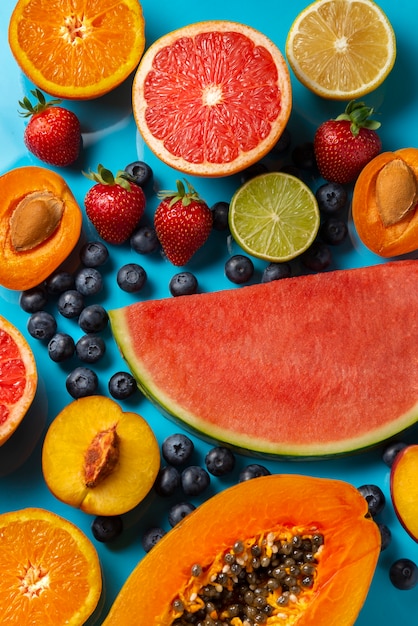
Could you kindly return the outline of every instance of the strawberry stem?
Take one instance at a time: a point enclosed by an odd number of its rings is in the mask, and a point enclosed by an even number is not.
[[[198,194],[191,184],[185,179],[186,187],[180,179],[176,181],[177,191],[162,190],[157,193],[158,198],[163,199],[170,199],[170,206],[174,205],[176,202],[181,201],[184,206],[188,206],[192,202],[203,202],[203,201]]]
[[[373,107],[367,107],[364,102],[351,101],[347,106],[344,112],[336,118],[337,121],[341,120],[350,121],[350,129],[353,135],[357,136],[361,128],[365,128],[371,130],[377,130],[381,125],[381,123],[370,118],[374,111]]]
[[[19,101],[19,106],[23,109],[18,113],[23,117],[29,117],[35,114],[40,113],[50,107],[57,105],[61,103],[61,99],[54,99],[46,101],[44,94],[37,88],[35,90],[31,90],[31,94],[36,98],[37,101],[34,105],[26,95],[23,100]]]
[[[84,176],[98,184],[107,185],[109,186],[118,185],[129,191],[131,190],[131,182],[135,182],[133,178],[130,174],[123,170],[118,170],[114,176],[112,171],[106,168],[102,164],[98,164],[97,172],[90,170],[87,172],[82,172]]]

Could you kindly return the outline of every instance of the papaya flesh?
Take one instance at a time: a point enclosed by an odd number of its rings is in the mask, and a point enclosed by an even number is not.
[[[210,440],[221,441],[238,448],[276,456],[314,458],[331,456],[369,447],[402,431],[418,420],[418,341],[418,261],[402,259],[367,267],[301,276],[229,290],[154,301],[139,302],[110,312],[112,331],[122,353],[143,392],[165,412]]]
[[[367,514],[367,502],[353,486],[343,481],[297,475],[278,474],[254,479],[236,485],[212,497],[187,516],[161,539],[139,563],[126,581],[102,626],[133,626],[140,623],[149,626],[169,626],[184,623],[174,621],[181,616],[181,605],[192,613],[200,610],[198,599],[203,593],[201,586],[207,584],[216,585],[218,580],[213,578],[222,570],[238,544],[251,545],[255,543],[266,551],[272,536],[283,538],[282,546],[293,537],[309,538],[320,535],[324,540],[311,562],[315,568],[312,585],[304,588],[286,604],[279,601],[286,583],[281,581],[278,588],[269,588],[267,582],[273,575],[253,568],[250,556],[244,567],[258,576],[257,584],[268,588],[267,602],[273,610],[264,623],[305,626],[350,626],[354,623],[366,598],[380,552],[381,539],[377,525]],[[273,570],[280,553],[273,552],[266,570]],[[226,624],[241,625],[242,621],[224,616]],[[212,619],[218,619],[218,614],[211,612]],[[228,602],[235,603],[233,593]],[[212,582],[206,583],[208,575]]]

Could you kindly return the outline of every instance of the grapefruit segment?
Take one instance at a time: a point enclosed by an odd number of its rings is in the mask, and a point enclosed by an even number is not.
[[[4,318],[0,316],[0,445],[4,444],[14,432],[26,414],[35,396],[37,385],[37,370],[33,354],[26,340],[17,328]]]
[[[151,45],[142,58],[135,77],[133,87],[133,111],[138,128],[145,141],[161,160],[178,170],[192,175],[209,176],[224,176],[241,170],[260,159],[274,146],[284,129],[291,111],[291,89],[289,73],[285,60],[276,45],[261,33],[246,25],[227,21],[208,21],[190,25],[165,35]]]
[[[416,422],[418,418],[418,345],[415,338],[418,326],[418,261],[398,261],[375,266],[296,277],[225,291],[138,303],[109,312],[113,333],[122,353],[142,390],[166,412],[211,439],[219,440],[247,450],[285,456],[321,457],[361,449],[384,440]]]

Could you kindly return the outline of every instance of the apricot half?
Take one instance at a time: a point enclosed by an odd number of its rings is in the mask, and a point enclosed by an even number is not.
[[[391,469],[390,484],[391,496],[394,509],[399,520],[402,525],[411,537],[418,542],[418,483],[417,479],[418,473],[418,445],[408,445],[400,451],[396,457]]]
[[[74,400],[61,411],[49,426],[43,445],[42,456],[42,469],[46,484],[57,499],[93,515],[119,515],[131,510],[144,499],[153,485],[160,466],[160,456],[158,442],[149,424],[138,414],[124,411],[114,400],[97,395]]]
[[[29,289],[41,283],[66,260],[76,246],[80,238],[82,229],[82,212],[64,178],[54,171],[39,166],[25,166],[11,170],[0,176],[0,285],[9,289],[18,290]]]
[[[398,256],[412,252],[418,249],[418,148],[404,148],[391,152],[381,153],[366,165],[361,172],[354,186],[352,202],[352,217],[355,228],[360,239],[366,247],[379,256],[388,258]]]

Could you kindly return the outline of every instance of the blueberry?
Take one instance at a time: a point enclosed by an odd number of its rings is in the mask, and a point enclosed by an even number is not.
[[[40,311],[44,309],[48,301],[47,292],[43,286],[38,286],[21,292],[19,299],[19,304],[22,309],[23,310],[28,313],[32,313]]]
[[[104,265],[109,257],[109,253],[108,249],[105,244],[99,241],[94,241],[85,243],[80,252],[80,259],[82,263],[85,267],[98,267]]]
[[[133,182],[144,189],[152,184],[153,180],[153,171],[151,167],[146,163],[142,161],[136,161],[129,164],[125,167],[125,172],[127,172],[131,178]]]
[[[161,468],[154,483],[154,488],[157,493],[161,496],[166,497],[172,496],[179,487],[180,485],[180,474],[177,468],[170,465],[168,465]]]
[[[62,362],[71,358],[75,351],[75,344],[73,338],[69,334],[61,332],[57,332],[49,341],[48,346],[48,354],[51,359],[55,362]]]
[[[190,496],[199,496],[206,490],[210,483],[210,477],[208,472],[202,467],[195,465],[191,465],[184,469],[181,474],[181,486],[185,495]]]
[[[120,400],[126,399],[134,394],[138,389],[136,381],[134,377],[128,372],[121,371],[112,375],[109,381],[108,386],[109,391],[113,398]]]
[[[299,179],[302,179],[303,177],[302,173],[300,168],[293,164],[286,164],[281,167],[279,171],[293,176]]]
[[[399,452],[409,445],[404,442],[396,441],[386,445],[388,446],[384,449],[382,457],[384,462],[388,467],[392,466],[395,459]]]
[[[358,490],[362,496],[367,500],[369,513],[373,518],[382,511],[385,505],[386,501],[385,497],[381,489],[377,485],[371,484],[366,484],[359,487]]]
[[[381,552],[382,552],[387,549],[391,542],[392,537],[392,533],[387,525],[382,523],[377,523],[381,536]]]
[[[290,277],[291,273],[291,268],[289,264],[285,262],[280,263],[271,263],[264,269],[262,277],[262,283],[265,283]]]
[[[290,147],[291,143],[291,138],[292,140],[291,134],[288,128],[285,128],[281,135],[279,139],[276,143],[271,152],[280,154],[286,151]]]
[[[155,251],[160,247],[160,243],[155,230],[152,226],[148,225],[144,225],[136,229],[130,238],[130,244],[133,250],[139,254],[149,254]]]
[[[316,199],[320,210],[326,214],[333,214],[345,208],[347,201],[347,190],[339,183],[330,182],[322,185],[315,192]]]
[[[196,293],[198,288],[198,283],[197,279],[193,273],[185,271],[176,274],[170,279],[169,284],[169,290],[172,296],[192,295]]]
[[[162,443],[162,454],[165,460],[171,465],[178,466],[188,462],[194,450],[194,445],[191,439],[185,435],[180,433],[176,433],[168,436]]]
[[[175,503],[169,510],[168,513],[168,518],[169,524],[173,527],[182,520],[196,508],[192,503],[186,502]]]
[[[166,533],[166,531],[159,527],[154,527],[147,530],[143,535],[142,540],[142,544],[144,551],[148,553],[158,542]]]
[[[123,266],[118,270],[117,277],[117,283],[120,288],[126,292],[131,293],[135,293],[141,290],[145,284],[147,279],[147,274],[143,267],[135,263],[130,263]]]
[[[239,482],[243,482],[258,477],[270,475],[271,473],[266,467],[259,464],[250,464],[242,469],[239,475]]]
[[[83,295],[78,291],[74,289],[71,289],[60,294],[57,305],[59,311],[62,316],[69,319],[79,317],[85,306]]]
[[[240,254],[230,257],[225,264],[225,275],[230,281],[236,284],[242,284],[248,282],[252,277],[254,273],[254,267],[253,263],[249,257]]]
[[[57,330],[57,323],[53,315],[45,311],[37,311],[31,315],[28,321],[27,328],[30,335],[36,339],[49,341],[55,334]]]
[[[123,531],[123,521],[121,515],[116,515],[114,516],[97,516],[93,521],[91,526],[93,535],[96,540],[105,543],[115,540]]]
[[[222,201],[218,201],[211,207],[213,219],[213,228],[218,231],[226,231],[229,227],[229,210],[230,206],[228,202]]]
[[[392,583],[395,587],[401,590],[409,590],[415,587],[418,583],[418,567],[415,562],[407,558],[400,558],[391,565],[389,572],[389,576]]]
[[[102,337],[93,333],[88,333],[90,334],[83,335],[77,342],[75,346],[76,356],[82,361],[88,363],[95,363],[101,359],[105,355],[106,346]]]
[[[84,367],[77,367],[66,377],[66,387],[69,394],[75,399],[96,394],[98,387],[98,379],[96,373],[91,369]]]
[[[85,307],[81,312],[78,322],[81,329],[86,333],[99,333],[107,327],[109,319],[107,311],[105,310],[103,306],[97,304],[93,304]]]
[[[77,272],[75,276],[75,284],[76,290],[80,292],[84,296],[92,296],[97,294],[101,292],[103,288],[103,281],[101,273],[95,268],[88,267],[84,267]]]
[[[296,167],[306,170],[312,170],[316,168],[316,160],[314,150],[313,142],[305,142],[298,145],[293,149],[291,157],[293,162]]]
[[[327,243],[331,245],[338,245],[344,242],[347,237],[348,233],[348,229],[347,224],[344,220],[333,217],[329,217],[331,218],[326,219],[321,226],[320,233],[323,240]]]
[[[231,450],[224,446],[217,446],[210,449],[205,458],[205,464],[208,472],[214,476],[222,476],[231,472],[235,466],[235,456]]]
[[[315,241],[302,256],[302,261],[305,267],[310,270],[316,272],[320,272],[326,270],[330,266],[332,259],[330,251],[327,245],[319,241]]]
[[[66,271],[55,271],[46,281],[46,288],[48,293],[53,296],[58,296],[65,291],[75,289],[75,283],[73,274]]]

